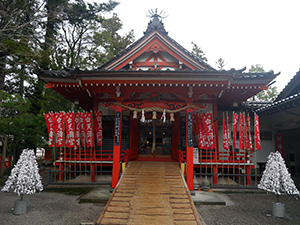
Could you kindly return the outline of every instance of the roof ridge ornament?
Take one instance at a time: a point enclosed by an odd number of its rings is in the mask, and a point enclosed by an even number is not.
[[[165,12],[163,10],[158,13],[157,8],[154,10],[152,9],[148,11],[150,13],[146,16],[149,17],[152,19],[148,24],[147,29],[144,33],[144,35],[147,35],[153,31],[158,31],[163,34],[166,35],[168,35],[168,31],[167,33],[164,27],[164,23],[163,25],[162,19],[166,18],[168,16],[164,16]]]

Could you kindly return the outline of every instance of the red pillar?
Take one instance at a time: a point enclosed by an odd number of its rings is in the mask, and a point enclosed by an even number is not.
[[[121,106],[116,106],[115,109],[115,124],[114,141],[113,158],[113,162],[112,181],[112,188],[115,188],[119,180],[120,170],[120,159],[121,147],[121,143],[122,123],[122,110]]]
[[[188,108],[186,112],[186,180],[189,190],[193,190],[193,147],[193,137],[192,133],[193,127],[192,129],[193,123],[192,118],[193,114],[193,110],[190,108]]]
[[[58,179],[59,181],[63,181],[63,176],[64,176],[63,172],[59,172],[59,176]],[[64,169],[63,163],[61,161],[59,164],[59,171],[63,171]]]
[[[251,185],[251,175],[250,177],[251,173],[251,166],[246,166],[246,176],[247,174],[246,179],[246,185]]]
[[[213,165],[212,164],[213,171],[213,175],[214,173],[213,178],[213,184],[218,184],[218,177],[217,172],[218,174],[218,169],[217,164]]]
[[[95,182],[95,172],[91,172],[91,182]],[[94,162],[91,166],[91,171],[95,171],[95,164]]]
[[[175,115],[175,122],[172,122],[172,159],[176,161],[178,161],[178,157],[179,157],[178,153],[178,149],[180,142],[180,115],[181,114],[177,113]]]
[[[139,119],[133,119],[131,115],[130,122],[130,140],[129,159],[137,159],[138,157],[138,152],[139,134]]]
[[[219,145],[218,128],[218,114],[217,103],[216,99],[213,103],[213,116],[214,124],[215,144],[215,151],[214,160],[219,160]]]

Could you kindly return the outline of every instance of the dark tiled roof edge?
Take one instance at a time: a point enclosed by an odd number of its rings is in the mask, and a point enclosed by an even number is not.
[[[269,104],[268,105],[258,109],[257,111],[256,109],[256,112],[261,113],[272,109],[272,108],[284,105],[293,101],[297,101],[298,99],[298,104],[295,105],[300,105],[300,93],[296,93],[298,94],[295,94],[286,98],[276,101],[273,102]]]
[[[284,93],[288,91],[289,87],[293,85],[298,78],[299,78],[300,81],[300,68],[299,70],[287,84],[283,89],[278,95],[276,99],[275,100],[275,101],[279,101],[284,95]]]

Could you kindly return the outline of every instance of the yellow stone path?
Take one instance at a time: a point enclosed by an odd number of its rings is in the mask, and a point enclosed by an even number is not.
[[[201,225],[198,214],[189,192],[183,180],[177,163],[173,162],[130,162],[119,184],[115,189],[111,197],[96,224],[119,224],[150,225],[154,224],[161,225],[165,224],[192,225]]]

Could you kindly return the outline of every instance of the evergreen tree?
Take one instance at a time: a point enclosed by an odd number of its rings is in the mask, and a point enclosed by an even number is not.
[[[193,54],[197,57],[201,59],[205,62],[206,62],[208,61],[206,57],[204,52],[203,51],[198,45],[193,42],[192,43],[193,47],[192,50],[192,54]]]
[[[267,90],[264,90],[260,92],[259,93],[252,97],[252,101],[274,101],[278,94],[277,87],[275,86],[269,86]],[[266,71],[264,69],[260,64],[256,64],[255,67],[253,64],[249,70],[250,73],[262,73]]]
[[[224,70],[225,64],[226,64],[224,59],[220,58],[216,61],[217,66],[220,71]]]
[[[20,196],[21,194],[21,201],[22,199],[22,195],[25,194],[33,194],[38,191],[40,192],[43,190],[43,186],[41,181],[41,177],[39,174],[39,170],[35,155],[33,150],[28,149],[24,149],[17,163],[12,170],[10,175],[1,191],[7,192],[11,189]]]
[[[258,183],[258,188],[266,191],[276,193],[274,194],[279,195],[285,193],[286,193],[290,195],[298,195],[300,194],[295,185],[287,168],[286,167],[284,160],[281,155],[278,151],[274,152],[271,152],[269,156],[268,155],[268,160],[266,166],[259,184]]]

